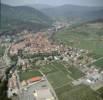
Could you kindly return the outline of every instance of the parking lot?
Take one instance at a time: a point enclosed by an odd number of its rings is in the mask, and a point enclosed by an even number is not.
[[[44,77],[44,80],[42,80],[31,85],[25,87],[22,91],[21,95],[20,96],[20,100],[36,100],[36,99],[33,94],[35,90],[46,88],[48,88],[53,92],[51,88],[48,83],[48,82]]]

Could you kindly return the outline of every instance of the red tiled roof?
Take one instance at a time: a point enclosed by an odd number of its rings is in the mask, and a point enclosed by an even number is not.
[[[34,82],[39,81],[43,78],[40,77],[34,77],[28,80],[31,82]]]

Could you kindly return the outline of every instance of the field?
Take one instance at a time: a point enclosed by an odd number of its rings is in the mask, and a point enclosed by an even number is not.
[[[54,39],[59,42],[61,42],[65,44],[70,45],[74,47],[87,49],[88,50],[93,53],[93,56],[97,57],[95,58],[102,57],[103,55],[103,51],[102,53],[103,49],[103,24],[82,24],[84,25],[79,25],[75,27],[70,27],[62,30],[58,32],[54,35]]]
[[[99,93],[102,98],[103,98],[103,87],[98,90],[96,91]]]
[[[52,85],[54,88],[55,89],[61,87],[70,83],[71,81],[71,79],[67,77],[68,76],[61,71],[57,71],[59,72],[52,73],[47,75],[47,77],[49,81]]]
[[[27,80],[33,77],[40,76],[42,76],[40,72],[38,71],[33,70],[29,70],[25,72],[21,72],[19,73],[20,79],[20,81]]]
[[[75,79],[77,79],[83,76],[84,76],[84,72],[83,74],[81,71],[74,67],[69,67],[69,69],[68,69],[70,72],[70,76],[74,78]]]
[[[55,72],[57,70],[52,64],[48,64],[44,66],[41,66],[41,70],[45,75]]]
[[[40,70],[47,76],[47,78],[55,90],[56,89],[69,85],[72,86],[72,81],[75,79],[77,79],[83,76],[84,74],[80,71],[74,67],[74,68],[67,69],[69,68],[65,67],[65,65],[64,65],[60,62],[53,62],[53,63],[43,66],[42,65]],[[74,71],[74,70],[76,70],[75,74]]]
[[[102,100],[99,96],[98,94],[97,94],[88,87],[83,85],[77,86],[73,86],[72,81],[75,79],[77,79],[83,76],[84,74],[78,69],[74,67],[69,67],[69,66],[67,67],[60,62],[54,62],[49,64],[48,64],[44,66],[43,67],[42,65],[40,70],[46,75],[49,82],[50,82],[54,89],[59,99],[60,100]]]
[[[102,100],[102,98],[96,93],[89,88],[89,87],[82,85],[74,87],[68,85],[66,86],[56,90],[56,92],[59,98],[59,100]]]
[[[52,85],[54,89],[61,87],[67,84],[71,84],[72,78],[73,77],[70,77],[68,72],[64,66],[60,63],[59,62],[56,62],[49,64],[45,66],[43,66],[41,67],[41,71],[46,75],[49,81]]]
[[[103,58],[99,60],[92,64],[95,65],[100,68],[103,69]]]

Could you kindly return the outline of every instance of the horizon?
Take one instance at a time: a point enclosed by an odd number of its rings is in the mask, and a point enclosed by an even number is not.
[[[97,7],[103,7],[103,0],[97,0],[99,1],[95,0],[86,0],[88,1],[82,0],[78,0],[74,1],[70,0],[66,0],[62,1],[63,0],[59,0],[53,1],[55,0],[51,1],[53,0],[44,0],[46,1],[40,0],[34,0],[36,1],[32,0],[14,0],[16,1],[12,0],[1,0],[1,3],[13,6],[18,6],[33,5],[33,4],[36,5],[34,4],[40,5],[38,4],[43,5],[55,6],[70,5],[82,6]],[[47,2],[48,1],[50,2]]]

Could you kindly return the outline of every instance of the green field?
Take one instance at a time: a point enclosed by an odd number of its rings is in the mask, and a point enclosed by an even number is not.
[[[29,70],[25,72],[21,72],[19,73],[20,79],[20,81],[27,80],[33,77],[39,76],[43,76],[42,75],[39,71],[31,70]]]
[[[103,87],[97,90],[98,94],[99,93],[102,98],[103,98]]]
[[[99,57],[103,56],[103,23],[102,25],[96,25],[98,26],[94,25],[96,26],[92,25],[85,24],[83,25],[79,25],[75,27],[72,27],[64,29],[58,32],[54,35],[54,39],[59,42],[61,42],[65,44],[70,45],[74,47],[87,49],[88,50],[93,53],[93,56],[97,55],[95,56]],[[99,28],[97,27],[99,26]]]
[[[41,66],[41,71],[46,75],[50,73],[55,72],[57,70],[52,64],[48,64],[44,66]]]
[[[92,64],[95,65],[99,68],[103,69],[103,59],[101,59]]]
[[[65,86],[56,90],[56,92],[58,96],[59,100],[103,100],[96,92],[92,91],[89,87],[82,85],[74,87],[73,87],[69,85]]]
[[[83,85],[77,86],[73,86],[72,81],[75,79],[77,79],[83,76],[84,74],[78,69],[74,67],[67,67],[60,62],[53,62],[53,63],[43,66],[42,65],[40,70],[46,75],[49,82],[50,82],[54,89],[59,99],[60,100],[102,100],[100,96],[89,88],[89,87]]]
[[[47,76],[47,78],[55,90],[55,88],[58,88],[64,86],[65,84],[69,84],[70,83],[71,85],[72,78],[70,77],[68,72],[66,68],[65,70],[65,68],[62,64],[58,62],[55,62],[44,66],[42,66],[40,70]]]
[[[55,89],[69,84],[70,85],[73,80],[76,79],[77,79],[83,76],[84,74],[76,68],[75,67],[68,69],[64,64],[63,66],[62,62],[53,62],[53,63],[43,66],[42,65],[40,70],[47,76],[47,77],[49,81],[54,88]]]
[[[49,81],[54,88],[55,89],[63,86],[67,84],[71,83],[71,79],[69,77],[68,78],[66,74],[61,71],[57,71],[59,72],[52,73],[47,75],[47,77]]]
[[[74,67],[69,67],[69,69],[68,69],[70,72],[70,76],[74,78],[75,79],[82,78],[80,77],[84,76],[84,73],[83,73],[78,69]]]

